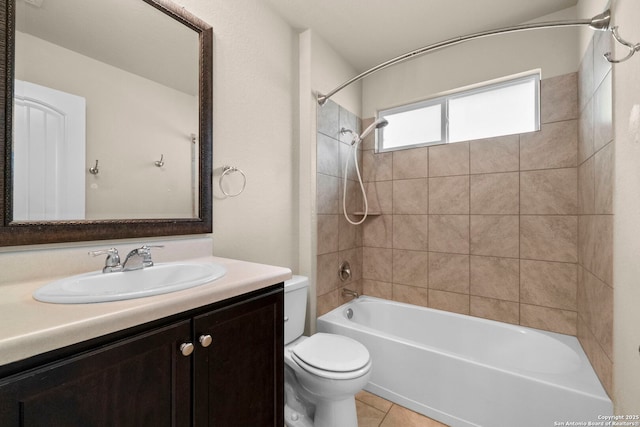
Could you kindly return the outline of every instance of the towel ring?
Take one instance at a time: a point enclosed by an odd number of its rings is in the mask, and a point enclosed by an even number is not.
[[[228,166],[224,166],[223,171],[219,179],[219,185],[220,189],[225,196],[230,197],[235,197],[241,194],[244,190],[246,186],[247,180],[245,173],[240,169],[236,167]],[[234,172],[238,172],[243,176],[243,181],[242,188],[236,193],[229,193],[224,190],[222,183],[224,177],[229,174]]]

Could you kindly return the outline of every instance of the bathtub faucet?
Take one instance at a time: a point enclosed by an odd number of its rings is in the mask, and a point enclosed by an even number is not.
[[[350,296],[357,299],[358,297],[359,299],[359,293],[353,290],[348,289],[346,288],[342,288],[342,295],[345,296]]]

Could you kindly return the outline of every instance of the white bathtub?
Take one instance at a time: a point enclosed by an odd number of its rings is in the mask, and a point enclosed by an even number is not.
[[[359,341],[367,347],[374,359],[371,379],[365,390],[454,427],[471,426],[498,427],[539,427],[564,425],[568,422],[602,421],[602,416],[613,415],[612,403],[603,389],[579,343],[575,337],[370,297],[363,296],[318,318],[318,331],[346,335]],[[350,309],[353,313],[350,320],[347,315]]]

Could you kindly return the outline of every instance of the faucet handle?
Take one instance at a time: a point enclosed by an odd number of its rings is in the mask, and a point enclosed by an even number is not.
[[[107,255],[103,272],[120,271],[121,267],[119,254],[117,248],[108,248],[110,249],[105,249],[93,251],[87,253],[93,257],[101,255]]]
[[[140,255],[149,256],[150,258],[151,254],[151,248],[164,248],[164,245],[148,245],[146,244],[141,247],[135,250]]]
[[[94,257],[96,256],[103,255],[108,255],[108,258],[112,258],[114,257],[119,258],[119,254],[117,249],[115,248],[111,248],[107,249],[104,249],[92,251],[88,252],[88,254]]]
[[[164,245],[149,245],[145,244],[140,249],[160,248],[164,248]]]

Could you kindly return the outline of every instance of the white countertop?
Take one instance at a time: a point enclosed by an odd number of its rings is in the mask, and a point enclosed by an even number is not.
[[[285,268],[215,257],[208,257],[189,260],[195,262],[216,262],[228,268],[225,276],[211,283],[185,290],[161,295],[128,300],[89,304],[55,304],[38,302],[32,298],[32,293],[48,282],[57,278],[4,285],[0,287],[0,366],[52,350],[203,306],[267,287],[291,279],[291,271]]]

